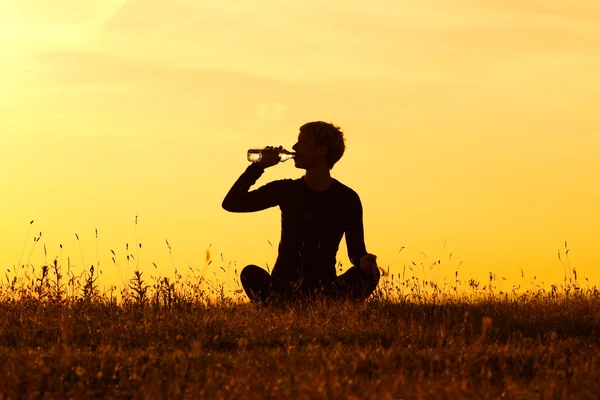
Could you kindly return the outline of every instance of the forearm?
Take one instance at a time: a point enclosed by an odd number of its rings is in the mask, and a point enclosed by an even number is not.
[[[224,209],[231,212],[244,212],[247,204],[248,194],[250,187],[255,184],[258,179],[263,174],[264,169],[255,164],[250,164],[229,190],[222,203],[223,210]]]
[[[356,204],[349,215],[349,223],[345,232],[349,259],[354,266],[360,268],[360,262],[362,257],[368,254],[365,243],[362,206],[359,199],[357,199]]]
[[[352,264],[358,268],[360,268],[360,262],[361,258],[368,254],[365,243],[364,238],[363,229],[357,229],[353,231],[349,231],[346,233],[348,253],[349,258]]]

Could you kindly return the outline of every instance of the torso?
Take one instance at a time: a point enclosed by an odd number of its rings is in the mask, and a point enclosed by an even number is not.
[[[333,178],[326,190],[317,191],[310,189],[302,177],[290,182],[290,188],[280,205],[282,216],[282,228],[278,259],[273,272],[274,276],[281,274],[283,279],[293,279],[303,275],[307,279],[318,279],[331,280],[335,278],[335,270],[336,256],[340,242],[346,229],[346,223],[349,219],[347,215],[353,211],[348,207],[353,191],[349,188]],[[290,264],[295,267],[289,269]]]

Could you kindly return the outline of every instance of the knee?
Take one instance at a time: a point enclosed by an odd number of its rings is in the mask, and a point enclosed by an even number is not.
[[[361,274],[364,281],[366,281],[367,285],[374,288],[377,286],[379,282],[381,277],[381,273],[379,269],[380,268],[375,268],[373,271]]]
[[[240,275],[240,279],[243,281],[247,280],[252,274],[253,268],[254,270],[255,265],[247,265],[241,270]]]
[[[373,279],[377,282],[379,281],[381,277],[381,273],[378,267],[374,269],[373,275]]]
[[[242,282],[247,282],[247,281],[255,279],[257,277],[264,277],[265,275],[269,275],[268,272],[261,268],[256,265],[250,264],[243,268],[241,272],[240,273],[240,278]]]

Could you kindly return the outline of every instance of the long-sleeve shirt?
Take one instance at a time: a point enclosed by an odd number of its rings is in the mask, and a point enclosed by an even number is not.
[[[223,209],[232,212],[254,212],[277,206],[281,209],[281,237],[278,249],[278,255],[272,273],[272,277],[286,283],[298,283],[308,288],[332,282],[336,276],[336,256],[342,236],[345,234],[349,259],[354,266],[358,267],[361,257],[367,253],[364,239],[363,214],[361,200],[355,191],[333,178],[330,186],[325,191],[316,191],[309,188],[303,177],[296,179],[283,179],[270,182],[255,190],[249,191],[265,170],[255,163],[249,165],[228,192],[222,204]]]

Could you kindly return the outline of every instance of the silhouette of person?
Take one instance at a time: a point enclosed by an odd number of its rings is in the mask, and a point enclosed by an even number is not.
[[[367,252],[364,237],[362,204],[359,195],[352,189],[331,177],[330,171],[341,158],[345,149],[345,139],[340,127],[320,120],[301,125],[297,143],[292,147],[296,154],[293,160],[297,168],[306,170],[305,176],[297,179],[283,179],[270,182],[255,190],[249,191],[266,169],[280,163],[278,152],[282,147],[268,147],[260,162],[251,163],[230,189],[222,203],[223,209],[230,212],[254,212],[277,206],[281,208],[281,237],[276,261],[271,274],[256,265],[248,265],[241,271],[240,278],[243,287],[250,300],[265,303],[271,300],[277,301],[313,297],[317,295],[338,299],[345,298],[363,300],[372,294],[379,281],[380,273],[376,263],[376,256]],[[349,258],[353,266],[340,276],[336,276],[336,255],[343,235],[345,235]]]

